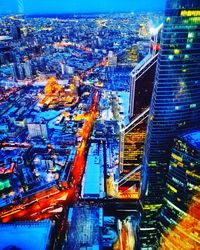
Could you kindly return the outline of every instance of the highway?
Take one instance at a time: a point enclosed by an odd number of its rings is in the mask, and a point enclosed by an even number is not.
[[[135,241],[133,229],[131,224],[131,220],[128,216],[128,218],[124,220],[121,223],[121,220],[118,221],[118,225],[119,237],[113,248],[115,250],[133,250],[135,246]]]

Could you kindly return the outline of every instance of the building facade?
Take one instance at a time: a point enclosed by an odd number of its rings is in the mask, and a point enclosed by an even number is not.
[[[165,190],[166,178],[174,138],[181,133],[198,126],[200,118],[200,77],[199,73],[200,61],[200,13],[199,9],[200,5],[199,0],[167,0],[165,14],[165,18],[161,40],[161,49],[159,54],[154,87],[151,103],[143,161],[142,172],[142,208],[140,228],[140,241],[142,249],[157,249],[158,245],[158,218],[159,210],[162,205],[163,194]]]
[[[160,227],[161,235],[161,248],[166,250],[175,249],[181,250],[188,249],[199,249],[200,247],[199,233],[200,207],[200,168],[199,170],[200,162],[200,131],[194,131],[186,134],[175,140],[175,144],[172,150],[171,158],[167,178],[167,187],[164,199],[164,205],[161,211]]]

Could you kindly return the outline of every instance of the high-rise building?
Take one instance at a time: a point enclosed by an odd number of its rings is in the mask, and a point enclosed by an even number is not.
[[[19,25],[14,23],[11,29],[11,34],[13,38],[13,39],[17,40],[21,38],[21,30],[19,26],[17,26]]]
[[[158,56],[158,52],[157,48],[158,44],[158,40],[162,26],[161,24],[158,28],[154,29],[152,40],[150,45],[150,49],[148,55],[139,63],[135,67],[131,73],[130,82],[129,116],[130,120],[128,125],[123,128],[120,132],[120,170],[122,178],[118,185],[118,190],[123,189],[123,191],[131,188],[129,187],[134,187],[135,192],[139,197],[140,189],[140,173],[139,166],[141,166],[144,149],[144,145],[146,134],[148,117],[149,113],[149,108],[151,99],[156,68],[156,64]]]
[[[129,119],[131,120],[146,110],[150,105],[155,75],[156,65],[158,54],[152,55],[154,54],[149,53],[140,63],[138,63],[131,73],[130,91],[129,106]]]
[[[170,155],[174,138],[181,133],[186,131],[188,128],[192,128],[198,126],[200,118],[200,77],[199,73],[200,61],[200,13],[199,9],[200,5],[199,0],[167,0],[166,4],[165,19],[161,40],[161,48],[158,60],[156,76],[150,110],[143,162],[142,171],[142,213],[140,227],[140,237],[141,249],[157,249],[158,225],[158,212],[162,205],[163,194],[165,190],[166,176],[170,159]]]
[[[158,57],[158,54],[160,46],[159,44],[160,42],[160,37],[163,24],[161,24],[156,28],[152,29],[151,39],[149,52],[145,57],[145,58],[138,63],[132,71],[130,77],[130,86],[129,109],[129,116],[130,120],[134,119],[135,117],[139,115],[143,112],[148,108],[149,108],[151,100],[154,81],[155,77],[156,65]]]
[[[200,249],[199,232],[200,210],[200,168],[199,170],[200,162],[200,130],[186,133],[176,140],[171,154],[171,158],[167,178],[167,188],[164,197],[164,204],[161,213],[160,225],[161,237],[160,245],[162,250],[178,249],[176,250],[196,249]]]

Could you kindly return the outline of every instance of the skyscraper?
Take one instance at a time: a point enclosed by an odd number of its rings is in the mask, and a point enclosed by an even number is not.
[[[160,218],[161,225],[160,229],[161,233],[161,249],[165,250],[176,249],[180,250],[189,249],[200,249],[199,233],[200,207],[200,171],[199,167],[200,163],[200,130],[197,131],[191,131],[183,135],[179,138],[175,139],[175,144],[172,151],[169,171],[167,177],[167,189],[164,198],[164,205],[161,212],[161,220]]]
[[[170,159],[170,154],[174,138],[181,133],[188,129],[199,125],[200,117],[200,74],[199,76],[200,60],[200,4],[199,0],[167,0],[166,4],[165,19],[161,41],[161,49],[158,60],[155,83],[151,102],[144,156],[143,158],[142,177],[142,205],[143,209],[140,226],[140,240],[142,249],[157,249],[156,240],[157,242],[157,230],[158,212],[162,204],[163,193],[165,189],[166,176]]]
[[[125,127],[121,129],[120,134],[120,166],[122,178],[123,181],[118,183],[118,190],[123,189],[124,193],[126,189],[130,190],[130,187],[134,187],[135,193],[139,198],[140,188],[140,170],[137,168],[142,165],[142,160],[147,127],[148,116],[154,81],[156,68],[156,64],[158,57],[158,50],[162,25],[161,25],[154,29],[153,29],[150,47],[149,52],[145,57],[145,58],[138,63],[133,70],[130,75],[130,87],[129,110],[129,114],[130,122]]]

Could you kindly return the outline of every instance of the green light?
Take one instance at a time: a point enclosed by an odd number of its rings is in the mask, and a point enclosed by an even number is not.
[[[11,181],[8,180],[0,182],[0,190],[5,190],[3,189],[8,188],[12,185],[10,185],[10,182]]]
[[[168,59],[169,57],[169,60],[173,60],[174,58],[174,56],[173,55],[169,55]]]

